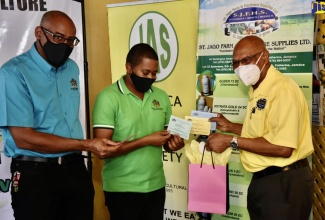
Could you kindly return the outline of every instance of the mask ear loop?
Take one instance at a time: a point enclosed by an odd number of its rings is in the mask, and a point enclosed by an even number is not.
[[[202,156],[200,168],[202,168],[203,161],[205,150],[206,149],[204,145]],[[214,162],[212,154],[212,151],[210,151],[211,155],[213,169],[215,169]]]
[[[263,51],[255,64],[256,66],[259,61],[261,57],[265,51]],[[262,72],[265,66],[265,62],[261,70],[260,69],[260,74]]]
[[[255,64],[256,65],[259,61],[261,57],[265,51],[263,51],[258,59]]]

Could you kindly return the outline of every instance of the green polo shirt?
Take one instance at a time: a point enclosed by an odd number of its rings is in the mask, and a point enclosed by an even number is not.
[[[114,130],[112,140],[117,141],[121,141],[129,136],[133,134],[137,134],[133,139],[137,139],[151,134],[158,131],[163,131],[168,124],[171,113],[171,104],[168,95],[162,90],[153,86],[145,94],[143,100],[134,95],[127,87],[122,76],[117,82],[107,87],[98,94],[93,111],[93,128],[105,128]],[[163,169],[162,156],[162,148],[154,146],[146,146],[121,156],[105,159],[102,172],[103,190],[111,192],[150,192],[164,187],[166,182]]]

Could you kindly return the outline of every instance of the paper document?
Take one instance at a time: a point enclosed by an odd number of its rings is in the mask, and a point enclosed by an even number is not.
[[[169,124],[167,130],[172,134],[177,134],[182,138],[187,140],[189,139],[190,129],[191,131],[192,122],[176,117],[172,115],[170,118]]]
[[[192,134],[203,135],[209,135],[210,133],[211,126],[211,122],[208,121],[208,118],[201,118],[189,116],[185,116],[185,120],[193,122],[192,123],[192,125],[190,133]]]
[[[194,110],[191,111],[191,116],[202,118],[208,118],[208,119],[213,117],[217,117],[219,115],[216,113],[205,112]],[[216,122],[211,122],[211,130],[215,131],[216,129]]]

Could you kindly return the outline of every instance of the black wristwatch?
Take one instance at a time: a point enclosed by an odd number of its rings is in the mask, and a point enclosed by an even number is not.
[[[235,137],[234,135],[230,143],[230,147],[234,150],[237,150],[238,148],[238,144],[236,135]]]

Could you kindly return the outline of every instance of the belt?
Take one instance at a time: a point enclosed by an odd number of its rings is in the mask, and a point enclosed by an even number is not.
[[[272,166],[268,167],[263,170],[253,173],[254,175],[254,177],[261,178],[270,175],[285,171],[290,171],[288,170],[296,169],[304,167],[309,166],[308,160],[305,157],[304,159],[297,161],[289,165],[282,167]]]
[[[12,159],[14,160],[12,161],[27,161],[32,162],[49,163],[66,164],[77,160],[78,159],[86,157],[78,153],[72,153],[74,154],[70,154],[59,157],[51,158],[42,157],[38,157],[22,155]]]

